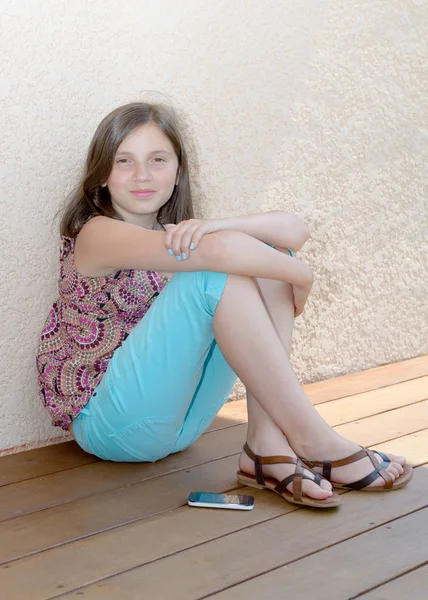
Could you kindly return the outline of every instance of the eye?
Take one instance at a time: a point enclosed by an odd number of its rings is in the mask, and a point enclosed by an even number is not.
[[[124,158],[122,158],[115,161],[119,164],[125,164],[131,161],[128,160],[130,159]]]
[[[158,164],[160,164],[166,162],[164,158],[160,157],[155,157],[153,160]]]

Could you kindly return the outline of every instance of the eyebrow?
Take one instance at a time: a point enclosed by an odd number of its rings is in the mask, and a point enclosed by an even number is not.
[[[163,153],[172,156],[172,153],[169,151],[165,149],[161,149],[150,152],[149,155],[150,155]],[[118,151],[117,150],[116,155],[124,155],[133,156],[133,153],[124,151]]]

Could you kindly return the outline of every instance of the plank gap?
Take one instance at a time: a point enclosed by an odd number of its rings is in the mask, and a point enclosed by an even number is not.
[[[359,422],[372,418],[372,417],[388,413],[411,406],[417,405],[424,402],[428,401],[428,395],[426,398],[406,404],[401,405],[398,407],[394,407],[376,412],[375,415],[371,414],[371,415],[364,416],[348,421],[341,422],[333,426],[335,427],[345,425],[358,421]]]
[[[377,585],[371,587],[364,591],[350,597],[349,600],[355,600],[364,596],[384,586],[416,571],[427,566],[428,566],[428,560],[424,561],[424,562],[404,571],[396,576],[386,579],[381,583]]]

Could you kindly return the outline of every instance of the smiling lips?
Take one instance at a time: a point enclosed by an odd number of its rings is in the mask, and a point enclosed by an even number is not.
[[[141,189],[137,190],[132,190],[131,192],[135,197],[140,198],[148,198],[150,197],[154,194],[155,190],[147,189]]]

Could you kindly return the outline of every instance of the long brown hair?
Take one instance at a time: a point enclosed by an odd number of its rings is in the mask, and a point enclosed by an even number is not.
[[[74,238],[89,218],[100,215],[123,220],[114,208],[107,187],[101,187],[107,180],[111,172],[116,151],[124,139],[135,129],[148,123],[155,123],[169,139],[177,156],[179,165],[179,180],[169,200],[158,212],[157,220],[160,225],[167,223],[176,224],[183,220],[191,219],[194,215],[190,185],[188,161],[176,113],[170,106],[140,102],[136,102],[122,106],[114,110],[101,121],[94,135],[89,148],[83,175],[76,189],[70,196],[61,220],[60,229],[61,235]]]

